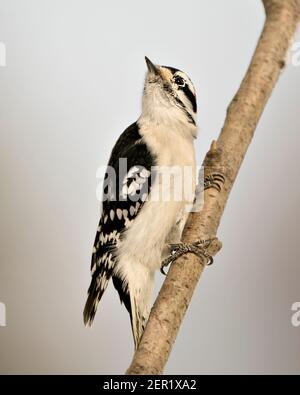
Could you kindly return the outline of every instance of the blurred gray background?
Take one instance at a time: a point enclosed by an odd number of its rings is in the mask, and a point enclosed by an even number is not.
[[[187,72],[194,82],[198,95],[200,134],[196,144],[199,164],[223,124],[226,108],[237,89],[249,63],[264,21],[263,9],[260,0],[145,1],[53,0],[0,0],[0,41],[6,45],[6,67],[0,67],[1,195],[1,234],[0,301],[6,304],[8,326],[0,328],[0,373],[29,373],[114,374],[123,373],[131,360],[133,348],[129,319],[112,286],[105,293],[93,327],[87,330],[82,324],[82,311],[90,278],[90,256],[99,214],[99,203],[96,198],[96,169],[107,162],[110,151],[117,137],[140,113],[143,82],[145,71],[144,54],[157,63],[175,66]],[[206,270],[195,293],[166,368],[168,374],[300,373],[300,329],[291,325],[291,304],[300,300],[299,221],[300,68],[290,64],[285,71],[264,113],[229,200],[218,234],[224,245],[213,266]],[[159,273],[157,277],[157,289],[163,279]]]

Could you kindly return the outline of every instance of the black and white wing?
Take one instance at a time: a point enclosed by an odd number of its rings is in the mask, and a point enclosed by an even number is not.
[[[151,173],[151,167],[155,165],[155,159],[144,142],[140,134],[138,124],[134,123],[124,131],[113,148],[104,180],[102,213],[96,235],[94,245],[91,266],[92,279],[88,292],[88,297],[84,311],[84,324],[91,325],[95,316],[98,304],[106,288],[111,277],[121,299],[131,316],[131,310],[128,290],[124,289],[124,285],[120,279],[114,275],[114,269],[117,261],[116,254],[118,246],[126,230],[135,219],[149,194],[154,177]]]

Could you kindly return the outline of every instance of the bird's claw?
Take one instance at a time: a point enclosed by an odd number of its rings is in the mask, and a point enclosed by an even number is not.
[[[164,270],[164,266],[161,266],[160,271],[162,274],[166,276],[167,274]]]
[[[170,244],[171,253],[167,258],[163,260],[160,271],[162,274],[166,275],[164,268],[167,266],[179,257],[187,253],[193,253],[199,256],[204,256],[207,260],[207,266],[212,265],[213,261],[213,257],[206,252],[206,249],[215,238],[204,240],[199,240],[193,243],[184,243]]]
[[[211,188],[213,188],[217,190],[219,193],[221,190],[221,184],[224,184],[225,182],[225,178],[223,175],[223,174],[215,172],[215,173],[208,174],[204,179],[204,190]]]
[[[176,247],[177,247],[181,244],[169,244],[170,250],[171,251],[168,257],[163,260],[160,271],[162,274],[166,276],[167,273],[164,270],[164,268],[174,261],[177,258],[175,257],[176,251]]]

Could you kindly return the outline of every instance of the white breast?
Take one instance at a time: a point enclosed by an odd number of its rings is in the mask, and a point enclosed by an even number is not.
[[[118,255],[124,259],[137,261],[151,269],[160,269],[162,252],[169,234],[172,228],[182,213],[187,211],[193,203],[195,187],[196,171],[195,152],[194,150],[193,137],[185,131],[180,130],[176,128],[172,130],[166,127],[147,128],[143,127],[140,132],[151,151],[156,155],[157,161],[158,171],[162,170],[162,174],[156,176],[154,183],[152,185],[150,199],[146,201],[139,214],[127,231]],[[164,185],[166,179],[162,175],[166,171],[171,173],[171,185]],[[162,191],[169,192],[169,196],[163,195]],[[178,185],[181,190],[181,197],[178,189]]]

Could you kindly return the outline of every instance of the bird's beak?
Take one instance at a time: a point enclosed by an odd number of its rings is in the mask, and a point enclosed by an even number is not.
[[[160,74],[159,69],[157,66],[153,64],[147,56],[145,56],[145,60],[147,65],[148,71],[153,73],[157,75],[159,75]]]

